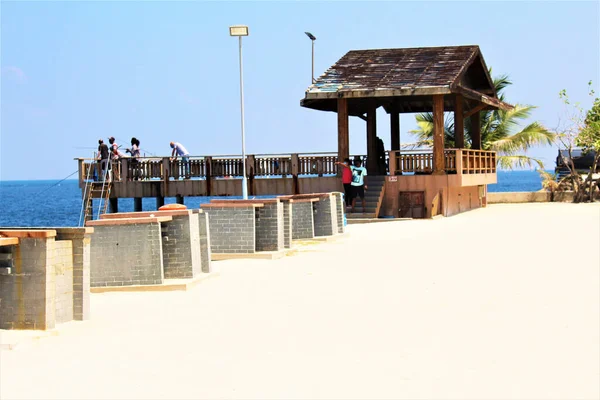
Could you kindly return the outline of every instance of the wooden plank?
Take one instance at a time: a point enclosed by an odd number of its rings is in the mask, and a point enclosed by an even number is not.
[[[467,118],[480,111],[486,108],[488,106],[485,104],[479,104],[479,105],[468,111],[469,112],[464,113],[464,118]]]
[[[337,101],[337,105],[338,111],[337,110],[338,122],[338,161],[343,162],[343,160],[349,157],[349,136],[348,113],[348,108],[347,99],[343,98],[339,98]],[[338,175],[341,176],[342,170],[340,166],[338,170]]]
[[[0,230],[0,236],[6,237],[19,238],[48,238],[56,236],[56,230],[35,230],[25,229],[27,230],[19,229],[20,230],[14,229],[16,230]]]
[[[9,238],[0,238],[0,246],[18,245],[19,243],[19,238],[15,237],[11,237]]]
[[[243,204],[227,203],[205,203],[200,205],[201,209],[208,208],[244,208],[253,207],[255,208],[264,206],[264,204],[260,203]]]
[[[464,103],[463,98],[459,93],[454,96],[455,103],[454,118],[455,144],[456,148],[460,149],[464,148],[464,126],[463,105]]]
[[[481,150],[481,132],[480,113],[476,112],[470,117],[471,127],[471,138],[472,142],[471,149]]]
[[[434,130],[433,157],[433,174],[445,174],[444,145],[444,95],[437,95],[433,97],[433,108]]]

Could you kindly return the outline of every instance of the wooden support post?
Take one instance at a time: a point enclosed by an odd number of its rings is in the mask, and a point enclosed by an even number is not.
[[[135,197],[134,200],[134,212],[139,212],[143,211],[142,202],[142,198],[140,197]]]
[[[122,182],[127,182],[129,177],[128,164],[128,158],[122,158],[121,161],[121,170],[120,177]]]
[[[391,150],[393,151],[400,150],[400,115],[398,110],[394,108],[390,113],[391,140]],[[392,174],[391,172],[390,170],[390,174]]]
[[[480,116],[480,112],[476,112],[470,117],[471,125],[471,138],[472,142],[471,147],[472,149],[481,150],[481,129]]]
[[[183,206],[184,202],[184,197],[182,195],[178,194],[176,196],[176,203],[178,204],[182,204]]]
[[[461,149],[457,149],[455,153],[455,161],[456,173],[460,176],[463,172],[463,150]]]
[[[113,197],[109,198],[109,205],[110,207],[109,212],[112,213],[118,213],[118,198],[111,198]]]
[[[206,196],[211,196],[212,190],[212,157],[205,157],[205,166],[206,192]]]
[[[78,160],[78,164],[79,178],[78,176],[79,182],[79,188],[82,188],[86,185],[83,183],[86,178],[84,170],[85,163],[84,159],[79,158]],[[90,164],[90,169],[92,166],[92,164]]]
[[[348,112],[348,106],[346,98],[338,98],[337,101],[338,127],[338,156],[337,161],[342,162],[349,157],[349,135]],[[342,172],[342,167],[338,167],[338,176],[341,176]]]
[[[455,143],[455,147],[459,149],[464,148],[464,127],[463,104],[463,100],[462,95],[456,93],[455,98],[454,121]]]
[[[293,182],[293,194],[299,194],[299,176],[300,166],[299,155],[297,154],[292,154],[291,157],[291,171]]]
[[[444,144],[444,95],[433,95],[433,109],[434,131],[433,156],[433,175],[441,175],[445,174]]]
[[[165,200],[164,197],[160,196],[157,196],[156,199],[156,208],[157,210],[165,204]]]
[[[246,158],[246,166],[247,182],[248,186],[247,190],[249,195],[254,196],[256,191],[255,187],[254,174],[254,168],[256,164],[256,160],[254,155],[247,155]]]
[[[388,150],[389,160],[389,175],[391,176],[396,175],[397,165],[396,159],[397,151],[393,150],[389,151]]]
[[[170,174],[170,158],[168,157],[163,157],[162,162],[162,182],[163,182],[161,195],[165,197],[168,197],[169,193],[168,194],[168,189]]]
[[[378,175],[377,148],[377,140],[376,117],[376,105],[372,103],[368,105],[367,114],[367,173],[370,175]]]

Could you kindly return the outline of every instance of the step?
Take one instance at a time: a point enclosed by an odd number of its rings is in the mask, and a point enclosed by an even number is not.
[[[372,218],[376,218],[375,214],[374,212],[368,213],[370,212],[365,213],[359,212],[361,213],[352,213],[346,214],[347,219],[357,219]]]

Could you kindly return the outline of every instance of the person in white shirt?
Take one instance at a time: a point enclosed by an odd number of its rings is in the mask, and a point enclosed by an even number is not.
[[[172,151],[171,160],[177,160],[177,156],[181,156],[183,162],[185,167],[185,178],[189,178],[190,173],[189,158],[189,153],[185,147],[181,144],[177,142],[170,142],[170,146],[173,150]]]

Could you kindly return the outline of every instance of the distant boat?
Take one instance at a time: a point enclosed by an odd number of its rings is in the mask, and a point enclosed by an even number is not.
[[[572,148],[571,153],[572,160],[576,171],[580,173],[587,173],[592,166],[595,156],[595,152],[592,150],[584,154],[583,149],[579,148]],[[556,165],[555,172],[560,179],[569,174],[569,170],[566,165],[570,161],[569,152],[567,149],[559,149],[557,158],[556,159]],[[600,172],[600,165],[597,164],[594,172]]]

